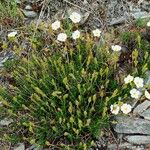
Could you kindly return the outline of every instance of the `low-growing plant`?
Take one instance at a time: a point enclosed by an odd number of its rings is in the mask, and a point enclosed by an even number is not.
[[[11,125],[12,132],[4,135],[4,139],[12,141],[26,141],[32,144],[45,147],[46,146],[52,149],[78,149],[85,150],[93,146],[96,138],[100,135],[103,128],[109,126],[109,110],[111,105],[117,102],[120,97],[124,100],[128,99],[129,95],[129,89],[122,83],[118,83],[115,77],[119,65],[118,63],[120,56],[121,46],[115,45],[110,48],[110,46],[103,44],[99,44],[99,38],[102,38],[100,30],[93,30],[92,34],[84,32],[73,32],[78,27],[70,25],[68,30],[63,31],[63,25],[62,25],[59,33],[50,28],[47,31],[50,35],[48,42],[50,42],[49,47],[45,48],[47,52],[39,50],[46,45],[42,45],[43,38],[40,42],[39,46],[37,46],[40,36],[36,37],[36,33],[30,40],[32,44],[33,50],[24,57],[16,57],[16,60],[5,64],[6,69],[8,70],[11,78],[11,83],[7,88],[3,87],[0,88],[0,100],[9,115],[14,121]],[[132,74],[137,75],[139,71],[137,70],[138,60],[138,51],[134,50],[132,53],[133,62],[131,64]],[[59,28],[59,22],[57,22],[53,29],[54,30]],[[148,53],[145,57],[144,64],[147,63]],[[147,64],[141,74],[148,70]],[[75,17],[73,21],[75,22],[80,21]],[[16,49],[20,49],[18,44]],[[73,37],[72,32],[76,34]]]
[[[100,134],[102,127],[107,126],[108,119],[107,112],[108,103],[116,97],[118,92],[117,89],[117,83],[115,80],[111,80],[114,76],[114,72],[117,66],[117,61],[119,57],[119,53],[110,51],[108,47],[101,47],[96,45],[91,35],[85,34],[86,38],[82,37],[74,41],[71,39],[67,41],[63,44],[55,42],[51,50],[51,56],[45,56],[40,53],[35,52],[27,58],[20,58],[15,68],[11,73],[12,77],[14,81],[11,85],[11,90],[3,89],[0,90],[1,99],[8,111],[14,119],[14,121],[16,128],[24,129],[24,134],[17,136],[31,143],[36,143],[40,145],[47,145],[53,148],[56,147],[69,147],[75,149],[87,149],[93,142],[91,141]],[[56,49],[57,45],[59,45],[59,49]]]
[[[23,20],[23,16],[20,10],[18,9],[17,4],[15,0],[7,1],[3,0],[5,1],[2,0],[0,3],[0,23],[4,26],[11,26],[17,23],[18,24],[20,24]]]

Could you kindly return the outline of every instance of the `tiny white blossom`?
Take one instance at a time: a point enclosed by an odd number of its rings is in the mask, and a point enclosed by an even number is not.
[[[58,33],[57,39],[58,41],[65,42],[67,38],[67,35],[64,33],[60,33],[59,35]]]
[[[54,22],[54,24],[53,22],[51,26],[53,30],[56,30],[60,28],[60,21],[58,20]]]
[[[150,93],[146,90],[145,89],[145,93],[144,93],[146,98],[150,100]]]
[[[113,45],[112,48],[112,50],[117,52],[121,51],[121,46],[117,45]]]
[[[72,12],[72,13],[69,18],[71,19],[73,23],[79,23],[81,20],[81,15],[80,14],[76,12]]]
[[[130,104],[123,104],[121,107],[121,111],[125,114],[127,114],[131,112],[132,108]]]
[[[79,38],[80,36],[80,31],[77,30],[72,33],[72,38],[75,39]]]
[[[148,27],[150,27],[150,20],[147,24]]]
[[[92,31],[94,36],[96,37],[100,37],[101,33],[102,32],[98,29],[96,29]]]
[[[130,91],[131,97],[137,99],[139,99],[141,97],[142,93],[138,90],[134,88],[131,90]]]
[[[127,84],[133,81],[134,77],[129,74],[125,79],[124,77],[124,81],[126,85]]]
[[[137,88],[142,88],[144,86],[144,82],[143,78],[137,77],[135,77],[134,80],[134,82]]]
[[[116,104],[113,105],[112,106],[111,104],[110,109],[112,113],[113,114],[117,115],[119,113],[120,107]]]
[[[15,32],[10,32],[8,35],[8,37],[15,37],[17,35],[17,31],[13,31]]]

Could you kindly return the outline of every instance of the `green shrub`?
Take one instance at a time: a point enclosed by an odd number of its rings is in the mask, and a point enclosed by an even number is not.
[[[100,48],[98,45],[97,48],[88,36],[87,39],[82,39],[78,41],[76,46],[72,47],[70,43],[60,51],[56,51],[50,56],[41,56],[39,53],[31,55],[28,59],[26,58],[20,59],[19,62],[11,74],[15,82],[11,86],[12,89],[10,91],[1,88],[0,92],[1,98],[4,104],[8,109],[9,114],[14,118],[16,129],[24,127],[25,131],[23,135],[17,135],[22,139],[24,139],[32,143],[33,141],[41,145],[45,145],[45,143],[50,146],[59,147],[63,144],[67,145],[71,148],[76,148],[77,144],[82,150],[85,142],[89,146],[93,139],[99,135],[102,128],[108,125],[107,106],[117,95],[117,82],[113,79],[119,54],[112,52],[111,53],[107,47]]]
[[[129,96],[127,86],[121,83],[119,84],[115,78],[118,70],[118,61],[120,57],[120,52],[115,52],[110,49],[108,45],[100,45],[97,38],[90,36],[92,35],[84,32],[79,39],[75,40],[69,38],[64,42],[59,42],[55,40],[56,38],[57,30],[54,34],[49,28],[48,33],[50,36],[50,43],[46,53],[39,50],[46,45],[42,44],[43,40],[41,40],[39,44],[40,35],[36,36],[37,32],[30,40],[34,49],[25,57],[16,58],[12,63],[5,63],[6,67],[13,81],[11,83],[8,88],[0,87],[0,100],[6,109],[7,113],[14,121],[11,126],[11,132],[7,135],[5,134],[4,138],[13,141],[26,141],[32,144],[45,147],[63,149],[78,149],[85,150],[90,148],[94,144],[94,140],[100,135],[103,128],[109,126],[109,111],[110,105],[116,103],[120,97],[124,100],[128,99]],[[133,59],[133,63],[131,63],[131,71],[134,75],[138,74],[137,66],[138,62],[138,51],[134,50],[132,54]],[[69,37],[73,29],[77,27],[71,27],[66,32]],[[143,62],[147,63],[147,56]],[[145,71],[147,70],[147,66],[145,66]],[[18,49],[20,49],[18,44]]]

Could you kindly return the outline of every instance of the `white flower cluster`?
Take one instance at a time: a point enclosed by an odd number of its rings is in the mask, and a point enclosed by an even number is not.
[[[134,77],[129,74],[125,79],[124,77],[124,83],[127,84],[131,83],[133,82],[136,87],[136,88],[131,89],[130,92],[131,97],[135,99],[139,99],[142,95],[142,90],[144,89],[144,93],[145,97],[146,98],[150,100],[150,94],[147,89],[144,88],[144,84],[144,79],[139,77]],[[132,109],[131,105],[127,104],[122,104],[121,106],[117,104],[113,104],[115,105],[111,105],[110,109],[112,113],[113,114],[117,115],[118,114],[120,110],[125,114],[126,114],[130,113]]]
[[[125,114],[127,114],[131,112],[132,108],[130,104],[124,103],[126,104],[121,105],[121,107],[117,104],[111,105],[110,107],[111,113],[117,115],[118,114],[120,110]]]
[[[70,16],[69,17],[72,22],[75,23],[75,24],[80,22],[82,18],[80,14],[76,12],[72,12]],[[67,34],[65,33],[59,33],[57,37],[57,40],[61,42],[65,42],[67,39]],[[52,22],[51,28],[54,30],[58,30],[61,26],[61,22],[58,20],[56,20],[53,24]],[[72,39],[76,40],[76,39],[80,38],[81,34],[79,30],[75,30],[77,31],[73,31],[72,36],[71,35]],[[100,37],[102,32],[101,31],[100,29],[94,29],[92,32],[93,36],[98,38]],[[121,51],[122,47],[118,45],[114,45],[111,47],[113,51],[117,52]]]
[[[81,16],[79,13],[75,12],[73,12],[69,17],[73,23],[79,23],[80,22],[82,17]],[[58,41],[65,42],[67,38],[67,34],[65,33],[60,33],[59,35],[58,33],[57,39]],[[53,22],[51,26],[52,29],[54,30],[58,30],[61,26],[61,22],[58,20],[54,22]],[[72,33],[72,38],[75,40],[79,38],[80,38],[81,34],[79,30],[77,30]],[[94,37],[100,37],[101,33],[102,32],[98,29],[96,29],[92,31]]]
[[[133,82],[135,85],[137,87],[130,90],[130,94],[132,98],[139,99],[142,95],[141,88],[145,87],[144,86],[144,79],[139,77],[135,77],[135,78],[129,74],[124,80],[125,84],[127,84]],[[144,94],[147,99],[150,99],[150,94],[146,89],[144,93]]]

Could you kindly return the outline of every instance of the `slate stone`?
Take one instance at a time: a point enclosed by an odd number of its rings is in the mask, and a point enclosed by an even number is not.
[[[125,136],[125,138],[123,138],[129,142],[129,143],[141,145],[148,144],[150,144],[150,136],[140,135],[128,135],[130,136]]]
[[[139,115],[145,118],[144,119],[150,120],[150,109],[147,109],[149,110],[146,110],[142,113]]]
[[[133,134],[141,134],[150,135],[150,121],[143,119],[131,117],[125,116],[119,116],[115,117],[116,122],[117,122],[114,126],[114,130],[118,133]]]
[[[125,22],[126,20],[127,19],[123,16],[124,17],[117,18],[113,18],[111,22],[109,24],[110,26],[115,25],[121,24]]]
[[[43,150],[43,148],[41,147],[37,147],[34,145],[31,146],[25,150]],[[45,150],[45,149],[44,148],[44,150]]]
[[[150,17],[150,13],[149,13],[145,11],[141,11],[139,12],[131,13],[131,14],[134,18],[135,19],[139,19],[140,18],[144,19],[145,18],[149,18]]]
[[[133,111],[134,114],[139,114],[146,110],[149,106],[150,108],[150,101],[147,100],[137,106]]]
[[[7,126],[13,122],[13,120],[12,119],[4,118],[4,119],[0,121],[0,126]]]
[[[15,148],[13,149],[16,150],[25,150],[25,146],[24,143],[19,143],[19,145]]]
[[[36,18],[37,17],[37,13],[33,11],[23,10],[24,15],[29,18]]]
[[[17,5],[18,4],[21,4],[21,0],[16,0]]]
[[[141,8],[145,10],[146,11],[150,11],[150,3],[145,1],[144,2],[141,6]]]
[[[26,5],[25,10],[32,10],[32,7],[30,5]]]
[[[119,149],[123,150],[124,149],[132,149],[132,144],[131,144],[127,142],[123,143],[122,142],[119,146],[118,145]],[[115,144],[108,144],[108,145],[107,149],[110,150],[116,150],[117,149],[117,145]]]

